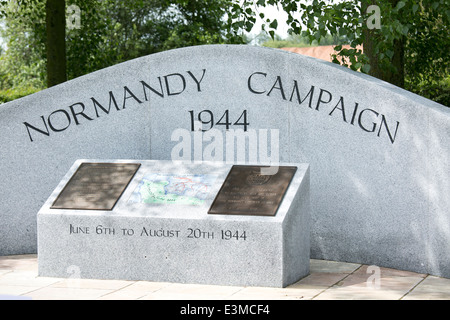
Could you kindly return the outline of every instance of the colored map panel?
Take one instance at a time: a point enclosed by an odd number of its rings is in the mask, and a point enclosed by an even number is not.
[[[203,205],[217,177],[216,175],[188,175],[170,174],[152,173],[144,176],[130,197],[129,201],[137,203],[162,204]]]

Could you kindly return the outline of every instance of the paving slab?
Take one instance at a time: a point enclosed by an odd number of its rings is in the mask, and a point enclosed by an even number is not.
[[[57,282],[61,280],[57,278],[38,277],[36,272],[11,272],[0,276],[0,286],[13,286],[36,287],[43,287],[48,286]]]
[[[207,285],[191,284],[171,284],[149,294],[141,298],[143,300],[164,300],[168,299],[173,300],[188,300],[192,299],[197,300],[221,300],[226,299],[230,297],[237,292],[242,290],[244,287],[228,286]]]
[[[310,265],[310,273],[317,273],[319,272],[323,273],[351,273],[358,269],[362,265],[360,264],[343,262],[312,259],[311,258]]]
[[[432,276],[427,276],[425,279],[403,298],[403,300],[450,300],[450,279],[443,278]]]
[[[312,273],[295,284],[291,285],[289,288],[296,288],[310,285],[315,286],[322,286],[327,288],[334,285],[349,275],[345,273],[318,272],[316,273]]]
[[[39,289],[41,287],[37,286],[33,287],[33,286],[10,285],[0,285],[0,300],[7,300],[16,298],[20,298],[20,296],[27,296],[29,293]]]
[[[107,280],[85,279],[74,279],[68,278],[70,279],[64,279],[52,285],[51,287],[60,288],[88,289],[96,289],[115,290],[119,290],[128,286],[134,283],[133,281],[113,280]]]
[[[43,300],[222,300],[368,300],[450,300],[450,279],[407,271],[341,262],[311,259],[311,274],[286,288],[225,286],[160,282],[86,279],[38,277],[37,272],[37,255],[25,255],[24,256],[0,257],[0,300],[22,299]]]
[[[296,300],[305,299],[308,295],[311,299],[314,294],[320,292],[312,292],[306,295],[306,290],[295,290],[287,288],[279,288],[257,287],[246,287],[240,291],[230,297],[230,299],[237,300]]]
[[[135,300],[142,299],[147,296],[154,292],[171,285],[171,283],[163,282],[136,281],[128,286],[123,288],[119,290],[114,291],[103,296],[98,299],[102,300]]]
[[[319,295],[315,297],[315,300],[399,300],[404,294],[395,291],[379,290],[367,287],[360,286],[352,287],[348,287],[334,286],[324,291]]]
[[[111,292],[113,290],[91,289],[63,288],[52,287],[45,287],[26,294],[33,300],[90,300],[97,299]]]

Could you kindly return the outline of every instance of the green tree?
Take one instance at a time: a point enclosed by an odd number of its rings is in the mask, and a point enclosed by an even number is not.
[[[71,79],[102,68],[141,56],[169,49],[198,44],[242,42],[241,38],[231,36],[227,29],[225,16],[233,0],[203,0],[199,1],[187,0],[149,0],[145,1],[139,0],[118,1],[114,0],[71,0],[70,4],[79,8],[80,22],[76,28],[62,28],[66,17],[66,8],[62,9],[63,0],[14,0],[10,1],[0,0],[0,10],[5,26],[1,36],[7,40],[8,50],[4,56],[8,63],[2,65],[2,74],[6,74],[2,87],[17,87],[18,82],[27,84],[31,76],[41,82],[38,87],[46,87],[42,84],[47,77],[53,79],[58,71],[61,80],[47,82],[48,86],[63,80],[64,63],[66,63],[67,78]],[[58,22],[46,21],[55,16],[59,18]],[[59,4],[57,15],[53,9]],[[29,68],[25,66],[33,66],[33,74]],[[64,60],[64,50],[67,55]],[[50,13],[45,15],[47,9]],[[54,35],[58,36],[55,40]]]
[[[328,33],[346,37],[352,48],[346,50],[341,46],[336,46],[335,62],[339,63],[338,55],[342,58],[343,64],[354,70],[359,70],[418,93],[417,85],[441,83],[449,77],[449,40],[450,2],[445,0],[391,0],[335,1],[331,0],[325,1],[314,0],[309,2],[294,0],[245,0],[240,2],[240,8],[233,7],[231,15],[235,28],[252,29],[258,8],[270,5],[276,5],[288,14],[287,23],[290,27],[289,33],[302,35],[309,38],[310,42],[316,40],[320,42]],[[374,2],[380,10],[380,28],[368,29],[367,20],[374,14],[367,11],[368,6]],[[265,19],[268,32],[273,36],[278,26],[278,20],[267,18],[260,14],[261,18]],[[448,95],[440,89],[439,98],[434,94],[426,96],[449,106]],[[364,53],[356,48],[363,44]]]
[[[34,6],[21,6],[19,2],[15,1],[8,2],[4,1],[0,3],[3,26],[0,30],[0,35],[4,41],[7,48],[0,58],[0,83],[2,89],[6,89],[17,88],[18,90],[33,91],[31,88],[38,90],[45,87],[45,81],[46,69],[45,62],[42,58],[45,54],[45,6],[44,2],[36,2]]]
[[[176,48],[194,45],[229,43],[243,42],[241,37],[235,37],[227,33],[228,27],[224,18],[232,4],[232,1],[226,0],[178,0],[170,2],[177,13],[175,16],[175,24],[170,35],[164,43],[163,48],[168,49]]]
[[[304,37],[300,35],[292,34],[283,39],[279,36],[275,35],[274,39],[267,37],[264,42],[261,43],[262,46],[277,48],[290,47],[303,47],[318,46],[319,42],[316,40],[310,41],[308,37]],[[340,37],[331,35],[332,34],[327,34],[326,36],[320,39],[320,45],[340,45],[349,43],[345,36]]]
[[[47,87],[66,81],[65,32],[65,0],[35,0],[37,1],[26,0],[0,1],[0,16],[5,17],[5,26],[6,32],[2,32],[2,36],[8,38],[8,55],[16,65],[21,59],[17,60],[18,52],[27,50],[32,51],[33,55],[38,55],[42,57],[47,61],[46,69],[47,81]],[[24,61],[25,67],[36,63],[36,61]],[[21,75],[16,77],[21,80]],[[31,55],[25,54],[26,58]],[[43,47],[45,52],[41,51]]]

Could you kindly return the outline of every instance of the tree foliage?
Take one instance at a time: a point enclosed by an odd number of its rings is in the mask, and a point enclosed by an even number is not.
[[[293,34],[289,35],[284,39],[280,36],[276,34],[273,39],[263,32],[258,36],[259,40],[259,44],[262,46],[275,48],[294,47],[307,47],[318,46],[319,43],[316,39],[311,42],[309,38],[299,35]],[[348,42],[345,36],[335,36],[328,34],[320,40],[320,45],[338,45],[347,44]],[[266,35],[266,37],[263,36]]]
[[[449,40],[450,2],[446,0],[382,0],[344,1],[322,0],[303,1],[297,0],[242,0],[239,8],[234,7],[230,18],[234,20],[234,27],[249,30],[253,27],[257,15],[265,21],[264,29],[274,38],[278,25],[278,20],[263,15],[260,9],[270,5],[276,6],[287,13],[287,22],[290,34],[300,34],[311,41],[321,41],[329,33],[333,35],[345,36],[351,45],[352,49],[345,49],[341,46],[336,46],[334,62],[342,61],[343,65],[378,77],[402,86],[404,82],[406,88],[418,93],[417,86],[432,86],[437,83],[443,83],[449,76]],[[381,15],[380,28],[368,30],[367,22],[374,14],[366,10],[371,3],[379,7]],[[438,101],[447,105],[449,95],[441,90]],[[364,45],[364,51],[356,49],[358,45]],[[428,98],[438,98],[433,93]]]
[[[1,88],[41,88],[45,86],[45,62],[42,58],[45,54],[45,44],[42,40],[45,36],[45,8],[42,2],[37,2],[35,6],[31,7],[22,7],[20,2],[14,1],[6,3],[3,0],[0,13],[4,16],[3,21],[3,26],[0,30],[0,35],[3,39],[7,48],[4,53],[0,56],[0,82]]]
[[[290,34],[312,43],[325,44],[331,37],[336,44],[334,61],[355,70],[370,74],[445,104],[449,106],[449,38],[450,2],[446,0],[370,0],[354,1],[332,0],[172,0],[130,0],[126,1],[106,0],[67,0],[67,5],[77,5],[81,10],[80,28],[66,29],[67,77],[71,79],[93,71],[137,57],[169,49],[192,45],[216,43],[243,43],[244,34],[252,30],[258,18],[265,20],[264,29],[274,40],[280,21],[265,16],[260,9],[273,5],[286,12]],[[0,56],[0,89],[21,88],[44,88],[46,75],[45,24],[45,0],[0,0],[1,36],[7,43]],[[381,27],[369,30],[366,23],[373,15],[366,10],[371,3],[379,7],[381,15]],[[352,47],[348,50],[339,44],[349,43]],[[358,48],[363,45],[363,51]]]
[[[187,0],[177,0],[175,1],[169,1],[177,13],[175,16],[175,23],[173,28],[170,33],[169,37],[164,41],[163,48],[164,50],[194,45],[230,43],[242,43],[242,38],[230,35],[228,26],[224,18],[233,1],[225,0],[203,0],[199,1]]]
[[[232,35],[228,32],[225,16],[233,0],[177,0],[173,1],[163,0],[130,0],[126,1],[108,0],[66,0],[66,6],[73,5],[79,7],[80,19],[79,27],[66,28],[67,79],[71,79],[124,61],[164,50],[193,45],[216,43],[231,43],[242,42],[241,38]],[[1,55],[0,76],[0,88],[6,89],[26,87],[44,88],[46,76],[46,49],[45,8],[46,0],[0,0],[0,15],[3,25],[1,36],[6,42],[6,51]]]

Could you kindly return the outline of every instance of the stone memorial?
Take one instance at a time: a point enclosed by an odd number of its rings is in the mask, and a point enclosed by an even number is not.
[[[229,213],[226,209],[219,213],[208,214],[208,210],[233,166],[215,162],[205,162],[201,164],[167,161],[135,160],[111,161],[77,160],[39,212],[37,218],[39,275],[51,277],[70,277],[75,269],[79,278],[140,280],[231,285],[246,285],[284,287],[297,281],[309,273],[310,246],[309,213],[310,208],[309,191],[309,167],[305,164],[293,164],[279,167],[280,171],[272,175],[261,175],[259,166],[238,166],[239,173],[257,180],[233,182],[235,187],[246,191],[247,210],[256,209],[249,212]],[[103,182],[107,180],[126,186],[123,192],[108,195],[116,205],[100,208],[86,204],[93,196],[100,205],[110,202],[98,199],[99,178],[92,174],[90,179],[80,171],[93,169],[100,170]],[[267,202],[273,202],[273,182],[287,179],[285,170],[288,170],[289,180],[275,204],[276,212],[269,216],[263,215]],[[61,207],[54,205],[62,195],[68,196],[68,188],[76,195],[77,200]],[[81,178],[87,190],[95,189],[80,195],[74,186]],[[224,200],[234,207],[234,196]],[[117,182],[117,176],[127,177],[122,181]],[[259,201],[253,200],[256,189]]]
[[[37,252],[36,214],[62,177],[77,159],[112,159],[206,161],[255,164],[283,162],[288,163],[309,163],[311,172],[311,258],[361,263],[450,277],[450,180],[449,171],[450,135],[450,109],[434,102],[377,79],[328,62],[280,50],[241,45],[211,45],[177,49],[136,59],[89,74],[37,93],[0,106],[1,150],[0,167],[2,200],[0,204],[0,255]]]

